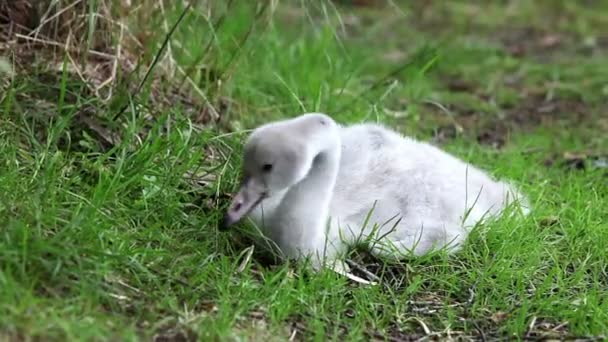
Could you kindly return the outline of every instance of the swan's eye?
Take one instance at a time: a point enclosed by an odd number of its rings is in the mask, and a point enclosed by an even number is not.
[[[264,164],[262,167],[262,171],[266,172],[270,172],[272,170],[273,166],[272,164]]]

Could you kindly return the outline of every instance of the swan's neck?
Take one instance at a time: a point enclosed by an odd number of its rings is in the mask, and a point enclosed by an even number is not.
[[[319,244],[325,244],[327,223],[329,214],[329,210],[339,169],[341,149],[341,143],[339,137],[333,137],[329,143],[319,149],[314,159],[311,169],[306,177],[287,192],[277,213],[281,218],[278,223],[281,228],[278,238],[279,245],[286,254],[294,257],[301,253],[306,253],[319,250]]]

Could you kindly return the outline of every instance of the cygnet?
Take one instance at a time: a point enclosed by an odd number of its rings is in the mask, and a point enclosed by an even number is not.
[[[325,265],[337,270],[345,270],[344,255],[350,245],[364,243],[375,256],[399,259],[409,254],[420,256],[432,250],[444,248],[451,252],[458,251],[473,226],[489,217],[500,215],[511,203],[521,214],[529,213],[529,203],[513,184],[492,179],[487,173],[429,144],[406,137],[378,124],[339,125],[328,115],[321,113],[306,113],[294,118],[265,124],[255,129],[246,141],[242,169],[242,183],[223,219],[222,228],[226,228],[249,216],[265,235],[276,244],[285,257],[294,259],[309,258],[316,270]]]

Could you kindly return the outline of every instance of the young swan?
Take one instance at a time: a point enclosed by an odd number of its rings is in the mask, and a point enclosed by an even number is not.
[[[320,113],[308,113],[295,118],[263,125],[252,133],[244,148],[243,179],[241,187],[224,217],[223,229],[248,216],[257,224],[265,235],[274,241],[287,258],[310,257],[315,268],[337,261],[333,269],[344,271],[345,265],[340,260],[348,245],[367,238],[371,253],[379,256],[398,258],[409,252],[419,256],[435,248],[448,248],[455,252],[466,237],[469,229],[487,215],[497,215],[514,199],[527,203],[524,197],[510,184],[492,180],[487,174],[431,145],[408,138],[375,124],[361,124],[345,127],[338,125],[327,115]]]

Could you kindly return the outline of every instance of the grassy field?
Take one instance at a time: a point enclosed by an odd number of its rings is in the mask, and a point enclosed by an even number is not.
[[[603,2],[496,1],[481,5],[471,1],[398,3],[375,8],[322,1],[309,5],[294,0],[257,7],[248,1],[227,2],[223,8],[189,10],[174,32],[163,65],[178,69],[173,80],[144,82],[140,92],[127,92],[142,79],[120,76],[108,100],[92,92],[69,67],[74,61],[62,54],[54,73],[32,64],[9,78],[5,67],[0,90],[0,340],[150,340],[161,341],[210,340],[346,340],[475,339],[598,338],[608,335],[608,35],[608,6]],[[352,261],[382,279],[379,286],[363,286],[331,272],[311,274],[295,264],[270,262],[258,245],[252,249],[252,230],[244,224],[228,233],[217,232],[217,224],[239,180],[240,147],[248,129],[270,120],[294,116],[306,111],[324,111],[342,123],[380,121],[410,136],[434,143],[498,176],[513,179],[530,196],[534,209],[528,218],[504,218],[476,228],[462,251],[453,256],[438,253],[392,265],[353,250]],[[129,26],[132,33],[149,35],[144,71],[183,9],[165,8],[150,15],[145,27]],[[169,84],[183,83],[182,89],[204,106],[195,106],[178,95],[159,101],[170,90]],[[12,64],[10,49],[3,57]]]

